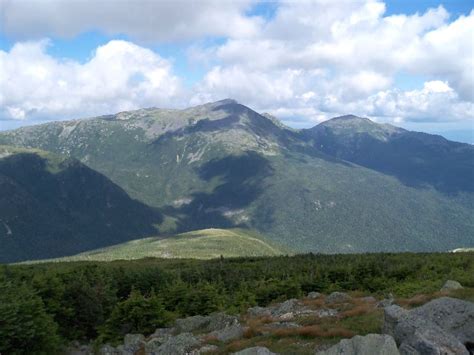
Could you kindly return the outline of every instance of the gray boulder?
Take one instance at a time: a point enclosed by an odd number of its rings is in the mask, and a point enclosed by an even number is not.
[[[164,343],[170,339],[173,335],[174,333],[174,329],[172,328],[157,328],[154,333],[149,336],[149,337],[152,341],[153,339],[155,344],[160,344]]]
[[[466,347],[453,336],[426,319],[414,317],[409,315],[399,323],[395,329],[395,339],[400,345],[401,354],[427,354],[460,355],[469,355]]]
[[[337,344],[325,351],[317,352],[317,354],[324,355],[394,355],[398,355],[400,354],[393,338],[389,335],[371,334],[364,336],[356,336],[350,339],[343,339]]]
[[[198,349],[191,352],[190,355],[198,355],[207,353],[211,352],[215,352],[218,351],[219,348],[215,345],[205,345]]]
[[[384,314],[385,320],[383,329],[384,333],[392,335],[400,346],[400,354],[442,354],[446,355],[455,354],[469,354],[465,344],[473,339],[473,325],[474,319],[473,304],[468,302],[445,297],[440,299],[435,300],[413,310],[407,311],[397,306],[391,306],[384,309]]]
[[[222,342],[226,342],[242,338],[244,334],[244,328],[239,324],[235,324],[223,328],[219,330],[214,331],[209,334],[211,337],[215,337],[218,340]]]
[[[293,313],[299,310],[305,309],[305,307],[301,304],[299,300],[295,299],[290,299],[280,304],[272,311],[272,315],[275,316],[281,316],[285,314]]]
[[[272,312],[271,309],[263,307],[257,306],[253,307],[252,307],[247,310],[247,314],[252,317],[258,317],[271,316]]]
[[[322,297],[322,294],[318,292],[309,292],[307,296],[307,298],[312,299],[317,299]]]
[[[400,322],[401,318],[408,315],[408,311],[397,305],[392,305],[384,308],[384,322],[382,331],[385,334],[391,335],[392,337],[395,336],[395,329]]]
[[[172,355],[185,354],[190,352],[194,349],[200,346],[200,341],[190,333],[183,333],[171,338],[166,342],[157,348],[156,352],[150,353],[150,355]]]
[[[331,304],[345,303],[350,302],[352,298],[347,293],[341,292],[332,292],[326,299],[326,303]]]
[[[209,316],[209,322],[205,329],[208,332],[216,331],[219,330],[236,325],[240,325],[239,319],[236,316],[228,315],[224,313],[214,313]]]
[[[236,355],[276,355],[275,353],[271,352],[268,348],[264,347],[257,346],[257,347],[248,348],[235,353],[233,354]]]
[[[457,281],[451,280],[447,280],[441,289],[441,291],[447,291],[452,290],[461,289],[464,287]]]
[[[106,345],[101,346],[99,350],[99,354],[102,355],[117,355],[119,354],[119,350],[118,352],[117,349],[108,344],[104,344]]]
[[[421,317],[432,322],[450,334],[454,335],[458,340],[464,344],[468,342],[474,342],[474,303],[448,297],[441,297],[443,298],[436,299],[426,304],[411,311],[410,314],[417,317]]]
[[[140,334],[126,334],[124,338],[123,350],[125,353],[129,353],[133,354],[145,345],[145,339],[144,335]]]
[[[177,332],[179,333],[192,332],[196,330],[205,328],[209,325],[211,317],[207,316],[196,315],[196,316],[189,317],[182,319],[177,319],[175,322],[175,327]]]
[[[377,302],[377,299],[375,297],[371,296],[365,296],[367,297],[362,297],[361,300],[362,301],[366,303],[373,303]]]

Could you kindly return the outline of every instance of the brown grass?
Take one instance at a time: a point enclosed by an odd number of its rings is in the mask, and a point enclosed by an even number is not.
[[[351,309],[342,312],[338,314],[338,317],[341,318],[351,317],[363,315],[369,313],[374,310],[374,309],[373,305],[365,303],[362,304],[358,305],[357,305]]]
[[[326,330],[317,325],[313,325],[309,326],[305,326],[297,328],[283,329],[278,329],[272,332],[273,336],[282,337],[299,336],[309,338],[324,337],[322,338],[333,337],[351,337],[355,334],[351,331],[341,327],[334,327]]]
[[[396,299],[396,303],[403,307],[407,308],[411,308],[419,306],[424,304],[437,297],[438,297],[437,294],[429,294],[431,295],[424,294],[420,294],[414,296],[410,298],[404,298]]]
[[[303,299],[302,302],[304,305],[310,307],[315,308],[319,308],[325,305],[325,302],[324,297],[320,297],[322,298],[314,299]]]

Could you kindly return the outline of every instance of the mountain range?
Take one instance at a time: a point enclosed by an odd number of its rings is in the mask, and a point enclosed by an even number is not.
[[[333,118],[310,129],[297,130],[287,127],[271,115],[258,113],[234,100],[227,99],[182,110],[150,108],[87,119],[48,123],[0,133],[0,190],[0,238],[1,242],[0,261],[16,261],[64,256],[151,236],[165,238],[178,233],[209,228],[237,228],[253,230],[270,242],[292,251],[323,253],[397,251],[437,251],[474,246],[474,146],[450,141],[439,136],[410,131],[351,115]]]

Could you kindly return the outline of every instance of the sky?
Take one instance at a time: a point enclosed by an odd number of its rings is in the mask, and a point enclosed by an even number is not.
[[[203,0],[191,1],[113,0],[0,0],[0,130],[57,120],[88,117],[147,107],[183,108],[230,97],[257,111],[271,113],[288,125],[297,128],[311,127],[329,118],[345,114],[353,114],[414,130],[440,134],[450,139],[474,144],[474,14],[472,2],[467,0],[319,0],[309,1]]]

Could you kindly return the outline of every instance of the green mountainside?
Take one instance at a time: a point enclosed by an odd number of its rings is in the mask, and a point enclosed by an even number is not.
[[[97,261],[130,260],[152,257],[157,258],[185,258],[208,259],[223,257],[271,256],[282,255],[283,251],[261,239],[261,237],[247,230],[235,229],[228,230],[218,229],[207,229],[184,233],[164,238],[158,237],[153,237],[135,240],[109,247],[79,254],[74,256],[55,259],[53,261]]]
[[[56,155],[37,150],[21,149],[0,145],[0,262],[6,262],[68,255],[149,235],[157,230],[152,226],[161,222],[161,215],[153,209],[137,201],[130,199],[124,191],[105,177],[76,160],[69,158],[65,159]]]
[[[0,144],[47,150],[66,157],[72,157],[100,173],[125,190],[130,197],[160,211],[164,218],[156,231],[149,234],[162,236],[209,228],[249,228],[263,235],[270,241],[296,251],[310,251],[323,253],[381,251],[438,251],[474,246],[474,191],[473,166],[474,148],[470,145],[451,142],[436,136],[412,132],[353,116],[346,116],[328,121],[309,130],[293,130],[281,124],[271,115],[262,115],[232,100],[224,100],[183,110],[145,109],[88,119],[44,124],[0,133]]]

